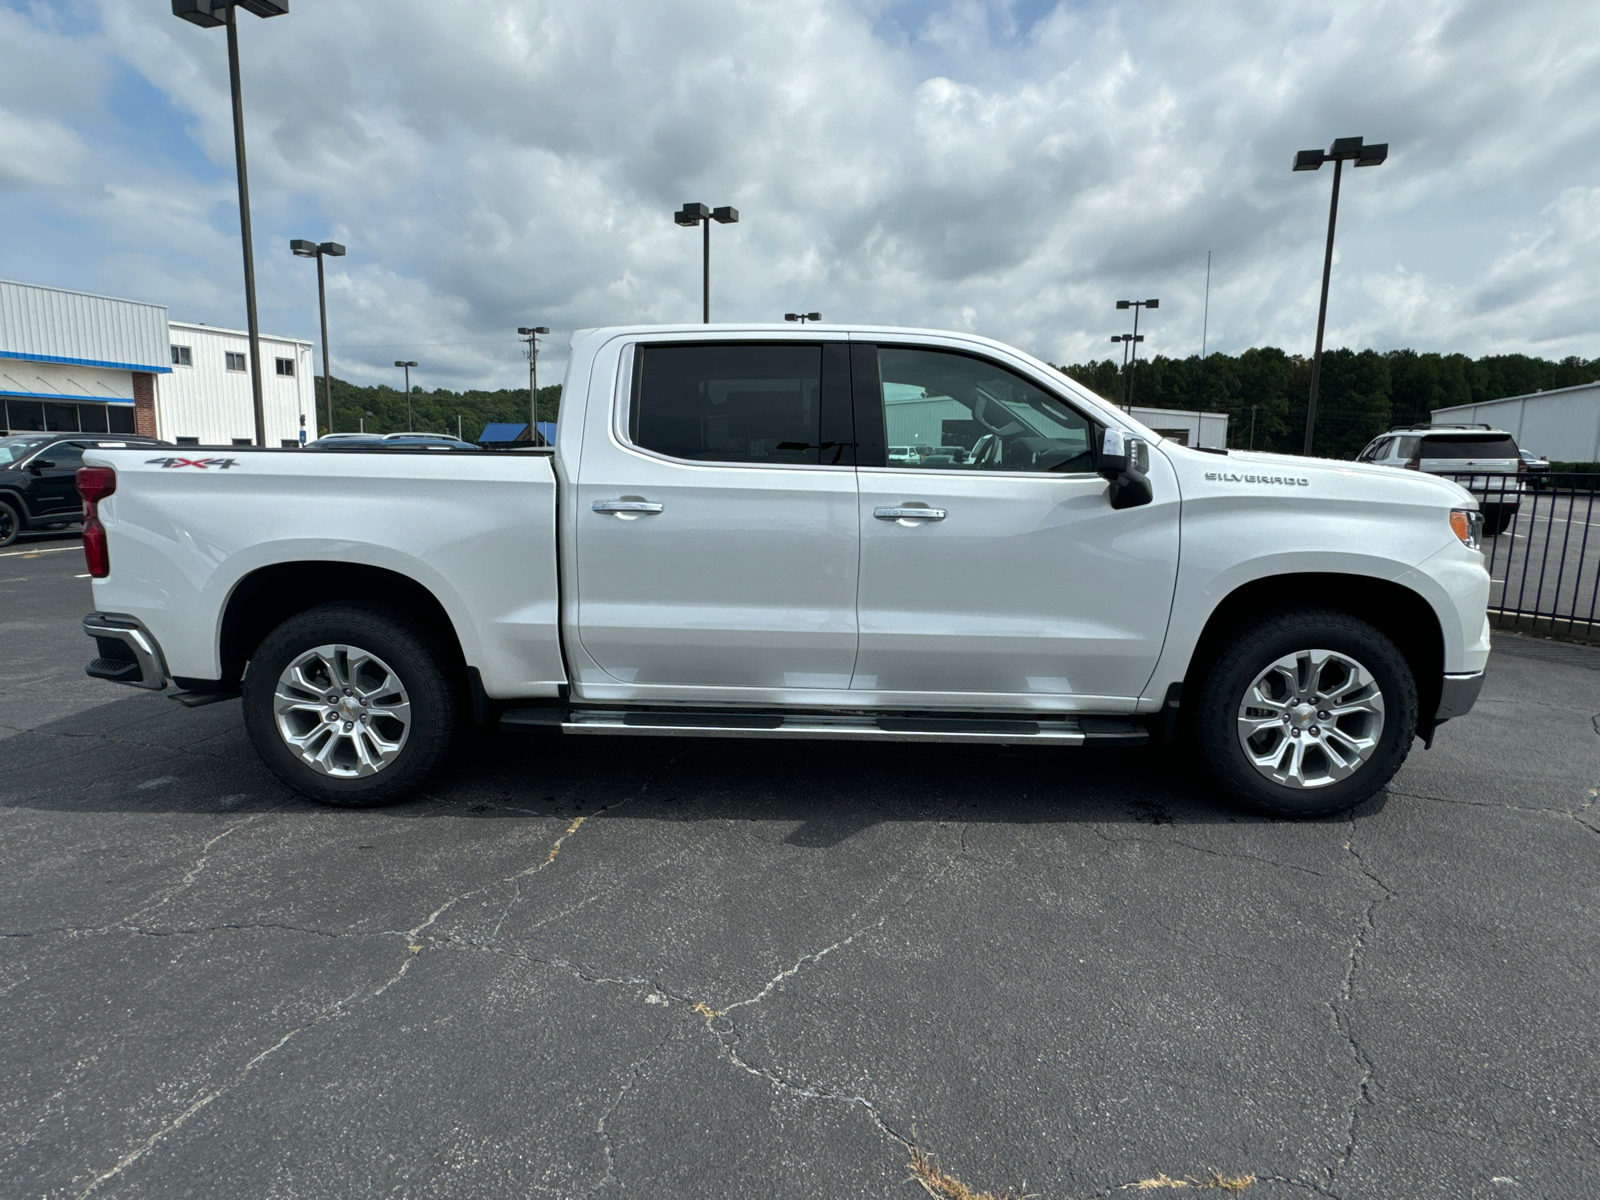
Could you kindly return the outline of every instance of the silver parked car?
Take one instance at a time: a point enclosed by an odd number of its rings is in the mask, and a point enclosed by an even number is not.
[[[1522,477],[1528,468],[1511,433],[1485,425],[1432,425],[1396,428],[1373,440],[1360,454],[1357,460],[1454,477],[1478,498],[1487,534],[1500,534],[1510,526],[1519,508],[1522,491]]]

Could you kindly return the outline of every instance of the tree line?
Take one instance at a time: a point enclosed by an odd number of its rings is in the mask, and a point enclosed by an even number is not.
[[[1558,362],[1519,354],[1472,357],[1460,354],[1338,349],[1324,351],[1315,434],[1315,453],[1333,458],[1361,450],[1372,438],[1396,425],[1426,424],[1435,409],[1600,381],[1600,359],[1564,358]],[[1133,403],[1137,406],[1222,412],[1229,414],[1229,446],[1299,454],[1303,446],[1311,360],[1270,346],[1231,355],[1216,353],[1179,359],[1160,356],[1139,363],[1133,373]],[[1111,359],[1056,368],[1110,401],[1124,403],[1127,379],[1121,363]]]
[[[357,385],[334,376],[332,383],[334,429],[339,432],[358,432],[385,433],[413,431],[456,436],[458,427],[465,440],[476,441],[487,423],[495,422],[527,423],[529,412],[528,388],[454,392],[443,388],[425,392],[420,385],[413,387],[409,400],[404,390],[391,387]],[[537,409],[539,421],[556,421],[561,385],[553,385],[539,388]],[[328,432],[327,404],[322,376],[315,377],[318,434]]]
[[[1315,441],[1316,453],[1336,458],[1361,449],[1372,438],[1395,425],[1426,423],[1435,409],[1599,381],[1600,359],[1570,357],[1554,361],[1519,354],[1472,357],[1458,354],[1336,349],[1324,352]],[[1270,346],[1231,355],[1220,353],[1176,359],[1159,356],[1139,362],[1133,374],[1134,404],[1156,408],[1202,410],[1229,414],[1229,446],[1295,453],[1302,449],[1311,360]],[[406,392],[389,386],[361,386],[333,377],[334,428],[341,431],[398,432],[408,430],[456,434],[475,441],[488,422],[527,422],[527,389],[411,391],[409,425]],[[1110,359],[1056,368],[1108,400],[1122,404],[1128,380],[1120,363]],[[538,420],[555,421],[561,392],[560,384],[539,388]],[[316,377],[317,427],[327,432],[327,415],[321,377]]]

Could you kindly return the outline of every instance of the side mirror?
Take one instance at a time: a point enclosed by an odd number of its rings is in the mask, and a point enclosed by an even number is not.
[[[37,459],[28,465],[30,472],[36,475],[47,469],[53,469],[56,465],[53,461]]]
[[[1144,505],[1153,501],[1153,491],[1146,473],[1149,465],[1148,444],[1142,439],[1129,436],[1122,431],[1108,428],[1104,432],[1097,472],[1112,482],[1108,494],[1112,508],[1118,510]]]
[[[1104,432],[1101,449],[1097,466],[1099,474],[1114,482],[1128,470],[1130,464],[1128,443],[1132,440],[1120,430],[1107,428]]]

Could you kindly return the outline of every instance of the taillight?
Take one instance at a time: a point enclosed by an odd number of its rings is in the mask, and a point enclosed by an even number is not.
[[[1519,476],[1526,473],[1528,469],[1528,464],[1519,456],[1517,460],[1517,472]]]
[[[1420,470],[1421,457],[1420,453],[1413,457],[1404,464],[1405,469]]]
[[[105,529],[98,517],[98,502],[112,495],[117,487],[114,468],[85,465],[76,472],[76,484],[85,504],[82,538],[89,574],[95,578],[105,578],[109,573],[109,557]]]

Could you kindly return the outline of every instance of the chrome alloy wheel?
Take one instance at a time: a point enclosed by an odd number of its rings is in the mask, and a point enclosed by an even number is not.
[[[378,657],[355,646],[331,644],[318,646],[297,656],[281,673],[274,693],[274,714],[279,735],[306,765],[320,773],[341,778],[372,776],[391,764],[404,748],[412,726],[409,697],[395,672]]]
[[[1350,777],[1372,756],[1383,733],[1385,710],[1382,693],[1372,673],[1350,656],[1326,649],[1308,649],[1281,657],[1261,671],[1245,692],[1237,717],[1238,738],[1247,758],[1259,773],[1285,787],[1308,789],[1322,787]]]

